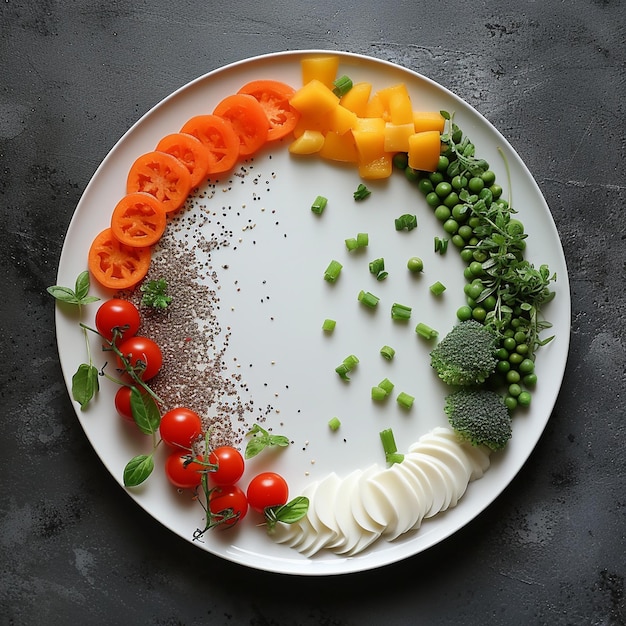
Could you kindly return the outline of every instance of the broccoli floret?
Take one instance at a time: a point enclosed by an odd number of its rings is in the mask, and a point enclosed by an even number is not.
[[[444,337],[430,353],[431,365],[437,372],[440,377],[446,384],[464,386],[481,384],[492,374],[495,369],[497,361],[495,355],[497,340],[495,333],[488,327],[474,320],[467,320],[459,323]]]
[[[495,451],[504,448],[512,435],[510,414],[501,395],[494,391],[481,389],[460,389],[446,397],[444,409],[451,426],[461,439],[477,446],[484,445]]]

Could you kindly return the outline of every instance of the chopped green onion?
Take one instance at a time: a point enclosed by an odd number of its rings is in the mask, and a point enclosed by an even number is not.
[[[409,320],[411,316],[412,308],[398,303],[393,303],[391,310],[391,316],[393,320],[399,320],[404,321]]]
[[[418,257],[411,257],[407,263],[407,268],[412,272],[417,273],[422,272],[424,267],[422,259]]]
[[[354,355],[350,355],[345,358],[341,364],[335,368],[336,373],[345,381],[349,381],[348,373],[359,363],[359,359]]]
[[[377,275],[384,270],[385,266],[383,258],[379,258],[374,260],[369,263],[369,270],[371,274]]]
[[[349,252],[358,248],[358,243],[356,238],[349,238],[345,240],[346,249],[347,248]]]
[[[434,252],[441,254],[445,254],[448,246],[448,239],[442,239],[436,236],[434,238]]]
[[[361,290],[358,296],[358,301],[370,308],[375,308],[379,302],[379,298],[372,293]]]
[[[385,280],[388,276],[388,272],[384,271],[383,271],[379,273],[378,273],[376,277],[377,280],[380,281]]]
[[[368,233],[358,233],[356,238],[358,247],[364,247],[368,246],[369,242],[369,237]]]
[[[368,197],[372,192],[362,183],[358,185],[356,190],[353,194],[354,200],[358,201],[362,200]]]
[[[388,395],[386,391],[380,387],[379,386],[375,386],[371,388],[371,396],[372,400],[376,401],[380,401],[385,399]]]
[[[415,332],[425,339],[430,340],[434,339],[438,336],[438,332],[429,326],[421,322],[416,325]]]
[[[353,86],[353,82],[347,75],[343,75],[336,79],[333,83],[334,86],[333,93],[340,98],[351,90]]]
[[[395,350],[391,347],[387,345],[384,345],[380,350],[380,354],[387,360],[392,360],[395,355]]]
[[[400,392],[397,397],[397,403],[402,407],[406,409],[410,409],[414,402],[415,398],[412,396],[404,392]]]
[[[325,271],[324,275],[324,279],[329,282],[334,283],[337,279],[340,273],[342,268],[342,264],[335,260],[332,260],[329,265]]]
[[[386,462],[390,464],[399,463],[403,461],[404,455],[398,453],[392,429],[389,428],[382,431],[379,434],[383,447]]]
[[[340,420],[336,417],[333,417],[330,421],[329,419],[328,425],[332,431],[337,431],[339,428],[341,424]]]
[[[417,219],[416,215],[410,214],[405,214],[395,219],[395,229],[398,231],[406,229],[408,231],[410,231],[417,227]]]
[[[323,331],[327,332],[331,332],[334,331],[336,325],[336,321],[332,319],[325,319],[322,326]]]
[[[436,282],[430,286],[430,291],[436,296],[441,296],[446,289],[446,287],[440,282],[438,281]]]
[[[317,196],[315,200],[311,206],[311,211],[317,214],[321,214],[324,210],[327,204],[327,198],[321,196]]]
[[[392,392],[394,388],[394,384],[387,378],[385,378],[378,384],[378,388],[383,389],[386,393],[388,395]]]

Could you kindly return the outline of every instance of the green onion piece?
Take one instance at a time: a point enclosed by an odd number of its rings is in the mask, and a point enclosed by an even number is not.
[[[325,319],[322,326],[323,331],[327,332],[331,332],[334,331],[336,325],[336,321],[332,319]]]
[[[367,247],[369,242],[369,238],[368,233],[358,233],[356,238],[358,247]]]
[[[384,345],[380,350],[380,354],[387,360],[392,360],[395,355],[395,350],[391,347],[387,345]]]
[[[394,389],[394,385],[388,378],[384,378],[378,385],[379,388],[383,389],[386,393],[387,395],[391,393]]]
[[[327,204],[327,198],[321,196],[317,196],[315,200],[311,206],[311,211],[317,214],[321,214],[324,210]]]
[[[395,229],[399,231],[405,229],[408,231],[410,231],[417,227],[417,219],[416,215],[410,214],[405,214],[395,219]]]
[[[329,282],[334,283],[337,279],[340,273],[342,268],[342,264],[335,260],[332,260],[329,265],[325,271],[324,275],[324,279]]]
[[[371,293],[361,290],[358,296],[358,301],[370,308],[375,308],[379,302],[379,298]]]
[[[415,398],[412,396],[404,392],[400,392],[397,397],[397,403],[402,407],[406,409],[410,409],[414,402]]]
[[[348,251],[350,251],[354,250],[358,248],[358,242],[356,238],[349,238],[345,240],[345,244]]]
[[[333,417],[330,421],[329,419],[328,425],[332,431],[337,431],[339,428],[341,424],[340,420],[336,417]]]
[[[340,98],[351,90],[353,86],[353,82],[347,75],[343,75],[336,79],[333,83],[334,86],[333,93]]]
[[[371,396],[372,400],[376,401],[380,401],[385,399],[388,395],[386,391],[380,387],[379,386],[375,386],[371,388]]]
[[[379,281],[385,280],[388,276],[388,272],[384,271],[377,273],[376,279]]]
[[[441,296],[446,289],[446,287],[440,282],[438,281],[436,282],[430,286],[430,291],[436,296]]]
[[[358,201],[362,200],[368,197],[372,192],[362,183],[358,185],[356,190],[353,194],[354,200]]]
[[[441,254],[445,254],[448,246],[448,239],[442,239],[436,236],[434,238],[434,252]]]
[[[421,322],[416,325],[415,332],[425,339],[430,340],[434,339],[438,336],[438,332],[429,326]]]
[[[410,319],[412,310],[412,308],[398,303],[393,303],[391,310],[391,316],[393,320],[399,320],[404,321]]]
[[[392,429],[385,429],[379,433],[385,455],[386,462],[390,464],[399,463],[403,461],[404,455],[398,453]]]
[[[359,363],[359,358],[354,355],[350,355],[343,360],[343,364],[347,366],[350,370]]]
[[[383,258],[379,258],[374,260],[369,263],[369,270],[371,274],[377,275],[384,271],[385,266]]]
[[[338,366],[335,369],[336,372],[343,380],[348,381],[350,380],[348,373],[351,369],[343,363]]]

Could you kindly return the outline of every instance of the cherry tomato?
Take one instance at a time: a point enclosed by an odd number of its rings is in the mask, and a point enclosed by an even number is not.
[[[187,460],[186,456],[180,452],[173,452],[167,458],[165,462],[165,472],[170,483],[179,488],[187,488],[192,489],[200,485],[202,474],[206,466],[202,462],[195,461],[185,464]],[[201,461],[201,457],[196,458]]]
[[[248,504],[245,493],[236,485],[226,486],[217,487],[212,492],[209,499],[209,508],[212,514],[217,515],[229,515],[231,511],[235,517],[224,522],[226,525],[231,526],[242,520],[248,512]]]
[[[95,237],[88,253],[88,267],[93,277],[102,285],[107,288],[118,290],[126,289],[134,286],[144,278],[149,270],[151,259],[151,247],[135,248],[121,244],[113,234],[111,228],[106,228]]]
[[[247,490],[247,498],[250,507],[259,513],[263,513],[266,507],[282,506],[287,502],[289,492],[287,483],[283,477],[276,473],[272,472],[264,472],[254,477],[249,484]]]
[[[162,416],[160,424],[160,431],[161,437],[166,444],[176,448],[183,448],[188,449],[193,441],[202,433],[202,422],[200,416],[189,408],[179,407],[170,410]]]
[[[120,416],[127,421],[134,423],[130,400],[131,396],[131,387],[124,385],[117,390],[114,400],[114,404],[117,411]]]
[[[162,365],[163,360],[161,351],[159,347],[155,342],[148,338],[140,336],[135,336],[123,341],[119,347],[120,351],[129,361],[133,367],[137,367],[142,363],[146,366],[141,376],[142,380],[146,381],[154,377],[159,371]],[[123,369],[122,362],[118,359],[118,368]]]
[[[123,337],[128,338],[136,334],[140,325],[140,315],[136,306],[132,303],[126,300],[116,298],[105,301],[98,309],[95,316],[96,328],[100,334],[110,341],[113,335],[113,329],[128,326],[123,332]]]
[[[161,202],[166,213],[174,212],[181,207],[186,200],[191,189],[191,174],[185,165],[174,156],[165,152],[153,151],[139,156],[132,165],[128,173],[126,190],[128,194],[141,191],[151,194]]]
[[[209,463],[218,465],[218,470],[209,472],[209,477],[213,484],[222,486],[233,485],[243,476],[245,462],[240,452],[234,448],[229,446],[222,446],[214,449],[209,456]]]

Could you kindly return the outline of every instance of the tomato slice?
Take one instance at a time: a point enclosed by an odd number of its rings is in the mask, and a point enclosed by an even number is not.
[[[268,141],[273,141],[284,137],[294,129],[300,117],[300,113],[290,105],[289,101],[295,92],[295,89],[285,83],[279,81],[262,79],[249,82],[239,89],[238,93],[253,96],[261,105],[264,110],[269,122]]]
[[[262,106],[253,96],[245,94],[233,94],[223,99],[217,106],[213,113],[227,121],[232,127],[240,141],[239,150],[241,156],[250,156],[259,150],[267,141],[269,129],[269,121]]]
[[[209,165],[207,175],[221,174],[230,171],[237,161],[239,154],[239,139],[230,124],[222,118],[215,115],[206,114],[193,117],[186,122],[181,129],[181,133],[187,133],[197,138],[209,151]]]
[[[165,231],[167,223],[166,213],[162,203],[153,196],[144,192],[136,192],[124,196],[115,207],[111,219],[111,229],[115,237],[123,244],[133,247],[149,247],[158,241]]]
[[[175,157],[164,152],[153,151],[142,155],[134,162],[129,171],[127,182],[127,193],[142,191],[155,196],[163,205],[167,213],[175,211],[181,207],[187,198],[191,189],[191,174],[185,165]]]
[[[151,248],[140,248],[127,246],[119,242],[113,234],[111,228],[107,228],[98,234],[93,241],[88,254],[88,266],[94,278],[105,287],[117,290],[126,289],[135,285],[145,277],[150,266],[151,256]]]
[[[209,151],[196,136],[186,133],[172,133],[162,138],[156,146],[156,150],[170,154],[182,162],[187,168],[191,175],[191,188],[197,187],[204,180],[208,173],[209,167],[211,161]]]

